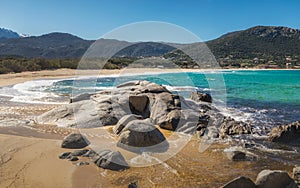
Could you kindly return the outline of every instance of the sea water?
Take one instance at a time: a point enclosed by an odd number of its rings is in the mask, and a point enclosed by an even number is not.
[[[115,87],[125,82],[136,80],[145,80],[166,86],[171,91],[189,98],[191,91],[198,91],[212,93],[215,102],[224,103],[223,113],[233,116],[237,120],[251,121],[257,124],[269,125],[274,126],[299,120],[300,108],[300,70],[224,70],[222,71],[217,71],[166,73],[155,74],[151,73],[130,75],[126,74],[106,76],[102,75],[59,80],[36,80],[0,88],[0,96],[10,97],[10,100],[15,102],[38,103],[67,103],[69,97],[84,93],[91,93]]]

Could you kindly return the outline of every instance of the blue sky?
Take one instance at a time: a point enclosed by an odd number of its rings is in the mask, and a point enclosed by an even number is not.
[[[14,30],[18,32],[33,35],[39,35],[55,31],[70,33],[86,39],[97,39],[106,33],[117,27],[135,22],[148,21],[161,21],[179,25],[194,33],[203,40],[208,40],[216,38],[223,34],[232,31],[245,29],[257,25],[275,25],[286,26],[294,28],[300,28],[300,1],[296,0],[218,0],[193,0],[195,1],[183,0],[179,1],[175,0],[104,0],[95,1],[49,0],[0,0],[0,26]]]

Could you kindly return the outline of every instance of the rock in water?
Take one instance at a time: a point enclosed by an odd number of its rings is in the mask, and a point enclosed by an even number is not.
[[[127,148],[128,146],[135,147],[147,147],[156,145],[161,143],[165,141],[166,140],[162,133],[151,123],[150,119],[147,119],[143,120],[134,120],[129,123],[128,124],[122,131],[120,135],[119,140],[117,144],[120,147]]]
[[[300,122],[298,121],[293,123],[273,128],[269,135],[269,139],[273,142],[285,143],[286,144],[291,144],[295,145],[300,146]]]
[[[121,153],[118,151],[103,150],[103,151],[98,152],[98,154],[93,157],[93,160],[95,164],[99,167],[116,171],[124,170],[128,168],[128,165]]]
[[[89,145],[89,141],[85,138],[86,137],[78,133],[73,133],[67,136],[63,139],[61,147],[64,148],[74,149],[78,149],[83,148]]]
[[[297,188],[297,184],[294,181],[288,174],[287,172],[283,171],[278,171],[266,170],[262,170],[258,175],[256,179],[256,187],[259,188]]]
[[[297,166],[293,168],[293,177],[294,179],[298,184],[300,187],[300,166]]]
[[[212,99],[211,95],[206,93],[202,93],[197,91],[198,92],[193,92],[192,91],[191,96],[190,98],[195,101],[198,102],[202,101],[205,102],[212,103]]]
[[[242,177],[239,177],[231,181],[222,187],[225,188],[256,188],[256,187],[253,181],[250,179],[246,177],[240,176]]]

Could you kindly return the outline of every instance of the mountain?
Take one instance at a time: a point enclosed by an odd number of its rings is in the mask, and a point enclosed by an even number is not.
[[[44,35],[28,37],[24,38],[20,38],[0,39],[0,55],[14,55],[21,56],[29,58],[44,58],[48,59],[61,58],[77,58],[82,56],[87,49],[92,43],[92,41],[85,40],[70,34],[64,33],[52,33]]]
[[[121,41],[110,39],[102,39],[94,44],[95,41],[85,40],[76,36],[66,33],[52,33],[39,36],[35,36],[23,38],[14,37],[8,38],[0,38],[0,56],[14,55],[29,58],[62,59],[69,58],[80,58],[92,44],[97,48],[90,50],[90,54],[98,55],[100,47],[103,55],[112,55],[120,57],[126,56],[131,58],[156,56],[159,57],[169,57],[178,62],[183,59],[187,67],[190,61],[190,58],[186,58],[180,53],[174,53],[174,46],[189,48],[196,43],[190,45],[149,42],[132,43],[125,41]],[[284,67],[286,63],[290,63],[294,66],[298,66],[300,62],[300,30],[286,27],[264,26],[256,26],[245,30],[228,33],[216,39],[205,42],[210,49],[220,64],[225,67],[235,66],[242,67],[251,67],[263,64],[272,64],[280,67]],[[116,54],[115,53],[116,49],[124,48]],[[199,43],[200,47],[204,43]]]
[[[8,29],[2,28],[0,28],[0,38],[16,38],[27,37],[27,35],[22,34],[18,34],[18,33]]]
[[[245,30],[229,33],[224,35],[219,38],[207,42],[208,46],[216,57],[217,59],[224,60],[230,60],[235,61],[240,60],[240,62],[247,62],[247,60],[250,64],[253,59],[257,62],[257,58],[260,62],[257,63],[267,63],[271,61],[279,63],[284,63],[287,58],[294,63],[300,61],[297,56],[300,56],[300,30],[286,27],[264,26],[257,26]]]

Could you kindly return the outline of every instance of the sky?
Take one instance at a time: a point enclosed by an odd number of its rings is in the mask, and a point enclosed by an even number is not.
[[[198,36],[203,41],[214,39],[228,32],[246,29],[256,25],[277,26],[285,26],[300,29],[300,1],[296,0],[195,0],[109,0],[52,0],[0,0],[0,27],[7,28],[18,32],[36,36],[52,32],[63,32],[70,33],[85,39],[98,39],[107,33],[121,26],[137,22],[150,21],[157,21],[170,23],[182,27]],[[168,34],[172,35],[172,31]],[[153,30],[158,29],[154,27]]]

